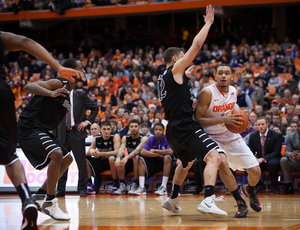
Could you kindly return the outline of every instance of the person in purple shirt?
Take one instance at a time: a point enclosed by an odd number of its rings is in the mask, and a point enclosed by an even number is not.
[[[133,195],[139,195],[146,194],[145,183],[145,175],[148,179],[153,176],[158,172],[163,171],[163,178],[162,183],[158,190],[154,193],[157,195],[167,195],[167,184],[171,169],[171,164],[173,152],[168,143],[164,134],[164,126],[160,123],[156,123],[154,127],[154,135],[149,138],[140,153],[139,164],[139,188],[135,191]]]

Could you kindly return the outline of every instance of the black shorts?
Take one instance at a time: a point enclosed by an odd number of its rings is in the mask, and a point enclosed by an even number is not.
[[[148,179],[155,175],[157,173],[163,171],[164,163],[164,158],[156,157],[140,157],[144,162],[146,169],[146,178]],[[170,164],[172,161],[172,159],[170,155],[167,155],[165,156],[170,158]]]
[[[17,128],[16,121],[15,106],[14,102],[15,98],[8,84],[0,77],[0,104],[2,109],[3,109],[0,113],[0,165],[9,165],[16,161],[18,158],[15,153],[17,142]]]
[[[132,158],[128,160],[125,165],[125,174],[126,176],[129,172],[133,172],[134,170],[133,158]]]
[[[99,175],[101,173],[107,170],[110,170],[110,167],[108,158],[100,157],[92,157],[88,156],[86,157],[88,161],[90,166],[91,166],[92,171],[95,177]],[[111,156],[109,157],[113,157],[115,156]]]
[[[208,136],[198,122],[191,118],[189,119],[185,119],[173,121],[170,121],[167,127],[166,133],[166,137],[168,142],[174,153],[182,162],[184,168],[187,167],[188,163],[196,159],[197,158],[204,159],[208,153],[209,153],[213,150],[218,148],[218,145],[211,139]]]
[[[29,121],[21,118],[18,122],[18,142],[24,153],[34,168],[41,170],[48,165],[51,159],[49,157],[50,153],[58,149],[61,149],[63,153],[63,157],[65,157],[69,154],[65,147],[59,142],[57,138],[55,138],[53,134],[45,130],[41,127]]]

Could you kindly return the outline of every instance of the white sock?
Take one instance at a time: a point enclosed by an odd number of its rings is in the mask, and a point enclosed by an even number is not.
[[[139,176],[139,185],[142,189],[143,188],[145,187],[145,177],[143,176]]]
[[[163,176],[162,180],[162,184],[161,184],[163,187],[167,188],[168,177],[167,176]]]

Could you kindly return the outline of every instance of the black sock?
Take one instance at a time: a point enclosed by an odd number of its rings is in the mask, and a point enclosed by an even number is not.
[[[54,199],[55,197],[55,195],[51,195],[47,194],[46,200],[49,201]]]
[[[247,191],[249,194],[253,194],[254,193],[255,187],[254,186],[250,186],[249,183],[247,187]]]
[[[119,183],[119,180],[117,179],[113,179],[113,182],[117,184]]]
[[[17,187],[17,191],[21,199],[22,203],[26,200],[24,199],[30,199],[31,197],[30,191],[28,186],[27,183],[22,183]]]
[[[125,179],[121,179],[120,182],[120,183],[124,183],[125,185]]]
[[[139,180],[134,180],[134,184],[135,182],[138,186],[139,184]]]
[[[46,196],[47,192],[47,191],[40,188],[36,193],[37,194],[45,194]]]
[[[263,186],[265,184],[263,182],[259,180],[259,181],[256,186]]]
[[[92,181],[90,177],[88,180],[88,183],[92,184]]]
[[[178,193],[180,192],[180,185],[173,184],[171,194],[170,192],[169,198],[173,199],[178,197]]]
[[[213,195],[214,193],[214,186],[210,185],[206,185],[208,186],[205,186],[205,198]]]
[[[245,201],[241,196],[238,190],[238,189],[235,190],[231,192],[231,193],[237,202],[238,201],[242,201],[243,203],[247,203]]]

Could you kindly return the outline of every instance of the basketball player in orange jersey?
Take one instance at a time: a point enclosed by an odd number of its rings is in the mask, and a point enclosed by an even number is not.
[[[236,218],[243,218],[247,216],[248,208],[246,203],[239,193],[235,179],[229,168],[229,167],[233,170],[245,170],[248,174],[248,185],[244,185],[242,189],[245,195],[249,198],[251,208],[257,212],[261,211],[261,204],[254,190],[255,185],[258,183],[261,175],[261,171],[257,160],[240,135],[229,131],[225,125],[228,124],[237,126],[241,121],[239,115],[231,114],[231,112],[237,100],[237,90],[232,86],[230,86],[230,82],[233,78],[233,73],[231,67],[227,64],[221,64],[217,67],[215,77],[216,83],[205,88],[199,93],[198,102],[195,112],[195,118],[204,129],[211,139],[217,143],[219,147],[218,151],[223,159],[219,169],[219,173],[223,182],[231,192],[237,203],[238,207],[238,211],[235,215]],[[223,161],[226,156],[228,161]]]

